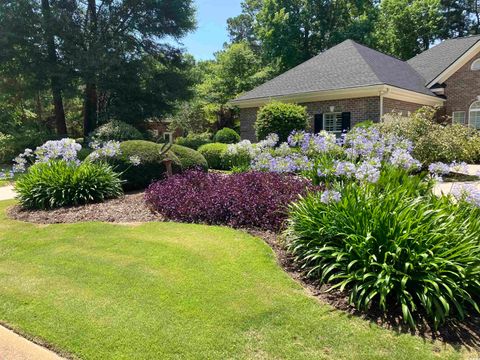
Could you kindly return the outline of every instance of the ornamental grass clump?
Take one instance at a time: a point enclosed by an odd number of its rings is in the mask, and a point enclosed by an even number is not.
[[[177,221],[262,229],[263,230],[279,231],[283,228],[287,213],[286,214],[287,205],[298,198],[301,194],[305,195],[308,191],[313,189],[308,180],[289,175],[270,173],[253,172],[227,175],[192,170],[166,179],[153,184],[147,189],[145,197],[148,204],[157,212],[169,219]]]
[[[340,187],[318,194],[310,194],[290,206],[287,240],[289,250],[312,278],[348,293],[350,302],[359,309],[364,310],[377,307],[384,311],[398,309],[405,322],[414,327],[419,316],[431,320],[435,329],[449,317],[463,318],[473,309],[479,311],[478,304],[480,293],[480,246],[479,242],[480,210],[474,204],[477,197],[463,193],[462,201],[452,201],[451,197],[435,197],[431,191],[431,183],[418,176],[399,173],[401,169],[384,169],[377,183],[359,182],[349,182]]]

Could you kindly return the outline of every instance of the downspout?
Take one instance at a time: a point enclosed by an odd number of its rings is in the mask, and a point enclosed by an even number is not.
[[[380,98],[380,117],[379,121],[381,122],[383,121],[384,109],[384,104],[383,99],[384,101],[384,95],[388,92],[388,88],[386,87],[381,90],[380,90],[379,94]]]

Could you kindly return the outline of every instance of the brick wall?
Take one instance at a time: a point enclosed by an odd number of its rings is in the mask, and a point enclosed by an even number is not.
[[[468,113],[470,105],[477,100],[477,96],[480,96],[480,71],[473,71],[470,69],[472,62],[479,58],[480,58],[480,53],[455,73],[445,82],[445,94],[447,98],[445,105],[445,114],[451,118],[453,111],[466,111],[466,121],[468,121]]]
[[[380,101],[379,97],[366,97],[364,98],[346,99],[323,101],[318,102],[302,103],[300,104],[307,107],[307,111],[311,119],[311,126],[313,129],[313,119],[315,114],[330,112],[330,107],[335,106],[335,112],[351,112],[351,122],[352,126],[357,123],[367,120],[379,121],[380,113]],[[241,138],[256,141],[254,125],[258,108],[245,108],[240,110]]]
[[[399,113],[407,117],[410,113],[413,113],[425,105],[393,99],[387,98],[383,98],[383,112],[385,115],[393,112],[398,114]]]

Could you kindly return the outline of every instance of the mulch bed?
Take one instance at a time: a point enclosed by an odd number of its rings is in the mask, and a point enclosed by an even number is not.
[[[281,236],[275,233],[255,230],[245,229],[249,234],[262,238],[275,252],[279,265],[295,280],[301,284],[309,293],[321,301],[347,313],[351,316],[357,316],[397,332],[414,334],[429,339],[436,339],[453,344],[460,344],[476,349],[480,349],[480,317],[470,317],[461,322],[450,321],[436,332],[425,322],[421,323],[414,332],[401,321],[401,309],[390,309],[387,315],[375,310],[364,312],[359,311],[349,304],[347,294],[336,291],[330,291],[328,286],[318,284],[305,276],[305,271],[299,267],[285,250]],[[161,221],[165,220],[160,216],[152,212],[144,202],[144,192],[128,194],[123,197],[102,203],[43,211],[32,211],[24,210],[19,206],[14,206],[8,209],[8,216],[14,219],[33,223],[44,224],[71,223],[89,221],[95,221],[119,223],[131,223]]]
[[[17,220],[41,224],[74,223],[79,222],[94,221],[120,223],[130,223],[141,222],[162,221],[161,217],[153,213],[146,205],[144,201],[144,192],[138,193],[127,194],[120,198],[106,201],[102,203],[93,204],[49,210],[36,210],[32,211],[23,209],[17,205],[8,209],[7,213],[10,218]]]

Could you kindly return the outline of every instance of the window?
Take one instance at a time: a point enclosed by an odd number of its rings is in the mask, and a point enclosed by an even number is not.
[[[474,61],[471,66],[471,70],[478,71],[476,70],[480,70],[480,59],[478,59]]]
[[[323,120],[324,124],[323,129],[329,132],[340,133],[342,132],[342,113],[338,112],[339,113],[325,113],[323,116]]]
[[[173,135],[172,132],[167,132],[163,133],[164,140],[168,143],[172,143],[173,139]]]
[[[470,106],[469,115],[469,126],[476,129],[480,129],[480,101],[476,101]]]
[[[454,111],[452,115],[452,122],[458,124],[465,124],[465,119],[466,115],[465,111]]]

